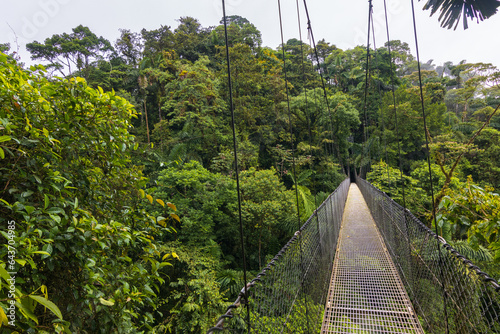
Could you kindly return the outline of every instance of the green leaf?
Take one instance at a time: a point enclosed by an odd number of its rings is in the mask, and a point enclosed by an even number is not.
[[[47,194],[44,194],[44,210],[46,210],[48,206],[50,203],[50,202],[49,198]]]
[[[12,139],[11,136],[3,135],[5,136],[0,136],[0,142],[4,142],[9,141]]]
[[[35,209],[35,207],[31,206],[25,206],[25,211],[29,214],[27,215],[31,215],[31,213],[33,213]]]
[[[41,296],[33,295],[29,295],[29,297],[33,299],[50,310],[55,315],[60,319],[62,320],[62,314],[58,307],[52,302],[49,300]]]
[[[26,264],[26,260],[22,259],[16,259],[14,260],[22,266],[24,266]]]
[[[53,246],[50,244],[45,244],[42,248],[42,250],[43,252],[48,254],[49,255],[44,255],[43,254],[42,259],[48,258],[52,254],[53,250]]]
[[[63,209],[62,209],[58,207],[51,207],[51,208],[47,210],[47,213],[51,214],[55,214],[64,213]]]
[[[89,258],[88,260],[89,262],[87,265],[87,267],[94,267],[96,264],[95,260]]]
[[[49,214],[50,218],[56,222],[59,223],[61,222],[61,217],[60,217],[56,215]]]
[[[10,279],[11,279],[11,278],[10,274],[6,271],[4,267],[0,265],[0,277],[1,277],[6,281]]]
[[[2,307],[0,307],[0,328],[2,324],[4,325],[8,325],[8,320],[4,311]]]
[[[50,254],[44,251],[34,251],[33,254],[41,254],[50,256]]]
[[[113,306],[114,304],[114,300],[112,299],[108,300],[110,301],[103,299],[105,298],[100,297],[102,298],[99,298],[100,303],[106,306]]]
[[[24,198],[31,196],[33,193],[33,191],[29,190],[24,192],[21,194],[21,197],[26,197]]]
[[[0,158],[3,159],[5,158],[5,154],[3,149],[0,147]]]
[[[167,262],[161,262],[159,266],[159,268],[162,268],[166,266],[170,266],[174,267],[173,266],[171,263]]]
[[[154,292],[148,284],[144,285],[144,287],[145,291],[149,292],[151,295],[155,295],[155,294]]]
[[[34,313],[29,309],[25,307],[22,303],[16,301],[15,306],[16,304],[16,306],[26,318],[28,318],[32,320],[37,324],[38,324],[38,319]],[[31,297],[30,295],[29,297]]]

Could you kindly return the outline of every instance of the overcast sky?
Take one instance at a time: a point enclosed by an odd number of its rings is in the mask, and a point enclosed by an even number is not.
[[[175,28],[178,24],[177,20],[183,16],[191,16],[198,19],[204,27],[217,25],[222,17],[221,0],[215,0],[81,0],[0,0],[2,7],[0,14],[0,43],[11,42],[12,49],[16,50],[15,33],[23,62],[32,63],[23,45],[34,40],[42,41],[46,38],[58,33],[67,32],[80,24],[87,26],[95,33],[106,38],[114,43],[119,35],[119,27],[138,32],[143,28],[154,29],[164,24]],[[500,68],[500,13],[481,23],[470,22],[468,30],[464,31],[461,22],[455,31],[441,28],[437,20],[437,14],[433,17],[429,17],[430,12],[421,10],[425,1],[416,2],[417,24],[421,60],[425,62],[432,59],[437,66],[447,61],[459,62],[464,59],[470,62],[489,62]],[[316,40],[324,39],[340,48],[345,49],[366,43],[368,0],[331,1],[321,0],[308,0],[307,3]],[[227,14],[244,16],[262,32],[264,46],[275,48],[280,44],[280,39],[277,0],[226,0]],[[388,8],[391,39],[397,39],[407,42],[415,55],[410,0],[388,0]],[[281,0],[284,18],[285,40],[298,37],[298,26],[295,0]],[[383,0],[373,0],[376,44],[380,47],[386,41],[385,24],[383,13]],[[302,0],[300,0],[303,35],[306,39],[306,23]]]

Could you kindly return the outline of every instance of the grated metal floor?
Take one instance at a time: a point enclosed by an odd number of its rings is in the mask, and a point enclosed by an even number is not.
[[[327,303],[325,311],[321,333],[352,333],[361,334],[384,333],[424,333],[396,270],[368,208],[357,185],[353,183],[350,187],[345,209],[333,271]]]

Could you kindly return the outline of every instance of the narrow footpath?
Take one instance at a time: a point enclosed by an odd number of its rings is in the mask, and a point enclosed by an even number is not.
[[[416,315],[396,269],[391,259],[364,199],[357,185],[353,182],[350,187],[342,223],[338,245],[322,327],[321,333],[351,333],[362,334],[385,333],[424,333]]]

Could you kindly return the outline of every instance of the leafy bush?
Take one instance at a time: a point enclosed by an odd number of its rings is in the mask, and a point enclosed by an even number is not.
[[[15,257],[6,247],[0,248],[0,273],[4,281],[9,278],[5,270],[7,264],[10,272],[17,271],[15,296],[9,296],[7,287],[2,283],[0,294],[0,310],[5,311],[13,299],[18,310],[16,323],[8,326],[11,331],[49,330],[84,333],[138,332],[149,327],[154,317],[144,308],[154,306],[156,299],[155,291],[164,280],[160,275],[161,269],[169,263],[161,260],[167,256],[159,251],[158,241],[171,232],[167,225],[172,210],[162,201],[154,202],[162,207],[162,218],[158,219],[147,214],[141,202],[145,194],[139,190],[146,182],[140,170],[130,163],[129,152],[136,144],[128,129],[134,112],[130,103],[111,92],[105,93],[100,89],[91,89],[82,78],[47,80],[43,67],[33,67],[29,70],[22,69],[5,55],[0,53],[0,163],[0,224],[3,237],[13,239],[16,247]],[[9,232],[7,227],[12,220],[16,227]]]

